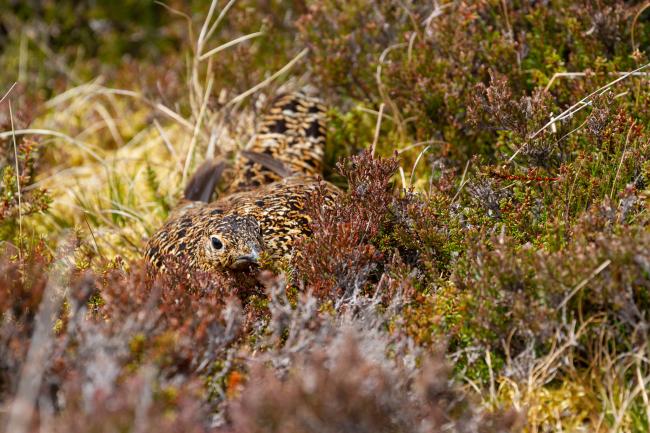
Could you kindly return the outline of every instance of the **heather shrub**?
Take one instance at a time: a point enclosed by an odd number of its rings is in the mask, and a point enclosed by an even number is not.
[[[386,230],[397,205],[397,200],[391,190],[390,179],[396,169],[397,163],[395,159],[374,159],[368,152],[352,158],[338,166],[339,171],[348,181],[348,192],[329,207],[324,201],[324,194],[317,194],[310,205],[311,212],[313,236],[302,242],[298,248],[299,254],[295,263],[299,278],[317,277],[307,281],[307,285],[326,296],[330,293],[349,296],[363,288],[370,274],[376,271],[378,262],[383,258],[381,252],[374,243],[378,242],[382,230]]]
[[[552,253],[538,250],[529,245],[517,250],[512,247],[512,238],[494,236],[487,247],[483,242],[476,242],[480,247],[468,248],[467,263],[463,263],[455,277],[458,287],[469,292],[466,299],[470,310],[476,313],[468,316],[477,321],[474,326],[485,331],[487,340],[498,338],[494,343],[498,347],[505,329],[516,330],[509,337],[513,353],[523,350],[526,344],[535,343],[541,346],[548,344],[559,321],[573,321],[588,322],[599,316],[609,325],[615,324],[622,341],[629,341],[633,334],[646,326],[643,311],[647,311],[647,255],[643,246],[632,239],[645,241],[646,234],[623,228],[620,233],[605,233],[586,239],[582,233],[563,251]],[[471,274],[464,273],[471,269]]]
[[[8,132],[4,138],[0,138],[0,174],[1,178],[0,191],[0,238],[18,244],[23,242],[27,239],[21,237],[24,223],[26,232],[32,221],[31,217],[47,210],[50,200],[46,190],[35,185],[35,176],[39,168],[43,163],[40,156],[41,147],[37,141],[21,136],[13,136],[10,131],[26,127],[31,120],[27,108],[32,102],[22,93],[19,108],[10,110],[7,105],[2,107],[0,113],[0,129]]]
[[[34,391],[41,417],[46,415],[54,421],[53,428],[77,425],[99,431],[113,431],[140,424],[149,429],[156,425],[172,430],[179,424],[201,432],[208,424],[209,407],[202,384],[215,368],[229,346],[238,340],[243,323],[241,303],[226,292],[226,285],[215,285],[199,278],[190,285],[171,276],[152,281],[144,268],[136,264],[128,271],[118,266],[101,274],[69,268],[65,279],[54,270],[61,258],[56,263],[37,255],[19,265],[7,259],[3,262],[3,292],[1,336],[3,343],[1,392],[3,396],[15,394],[24,399],[21,374],[34,370],[45,378],[41,386]],[[30,357],[38,341],[45,345],[39,349],[44,363],[36,366]],[[181,416],[178,420],[169,422],[154,415],[160,410]],[[7,410],[3,422],[16,423],[15,412]],[[47,273],[32,273],[36,267],[51,270]],[[67,289],[58,285],[68,280]]]
[[[370,359],[359,351],[357,337],[350,335],[338,344],[311,354],[296,362],[285,380],[279,380],[273,372],[260,365],[253,370],[233,410],[233,432],[259,432],[433,432],[442,430],[460,432],[510,432],[518,420],[515,413],[496,421],[482,414],[463,398],[448,380],[446,368],[440,360],[427,360],[417,375],[410,377],[402,369],[392,370]]]

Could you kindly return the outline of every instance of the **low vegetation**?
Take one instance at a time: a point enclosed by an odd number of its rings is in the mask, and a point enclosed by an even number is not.
[[[62,1],[3,5],[0,17],[0,59],[5,68],[0,84],[0,427],[8,432],[44,431],[273,432],[549,432],[553,431],[646,432],[650,427],[650,59],[650,8],[647,2],[623,1],[338,1],[88,2]],[[146,241],[172,211],[190,174],[207,158],[230,160],[254,133],[256,120],[276,93],[312,86],[329,107],[326,178],[346,191],[334,206],[324,209],[319,193],[312,198],[312,237],[299,242],[293,263],[268,263],[255,275],[186,275],[180,262],[166,275],[153,275],[141,258]]]

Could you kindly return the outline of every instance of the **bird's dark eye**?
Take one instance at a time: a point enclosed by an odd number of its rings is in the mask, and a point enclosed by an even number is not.
[[[216,250],[219,250],[223,248],[223,244],[220,239],[215,236],[212,236],[211,239],[211,243],[212,247]]]

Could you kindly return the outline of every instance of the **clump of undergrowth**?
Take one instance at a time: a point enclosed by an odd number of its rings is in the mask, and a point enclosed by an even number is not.
[[[635,49],[650,37],[641,6],[615,1],[597,5],[588,1],[559,3],[551,7],[536,3],[515,6],[498,3],[451,2],[429,6],[388,2],[377,8],[372,2],[358,1],[343,6],[333,2],[314,4],[299,26],[301,34],[313,50],[319,76],[340,94],[377,105],[383,102],[402,133],[406,132],[417,142],[437,139],[431,145],[439,152],[450,152],[463,162],[475,154],[494,156],[495,139],[499,133],[496,129],[477,127],[467,120],[474,105],[475,85],[489,84],[491,76],[501,75],[511,83],[513,99],[523,99],[560,80],[567,85],[551,87],[555,105],[574,103],[576,95],[591,87],[611,81],[609,72],[631,70],[647,62],[647,53]],[[586,71],[585,79],[564,81],[553,76],[557,72]],[[557,111],[552,107],[535,115],[549,118]],[[349,72],[341,78],[341,71]]]
[[[208,399],[204,383],[220,373],[219,362],[239,339],[246,322],[241,305],[232,287],[199,277],[188,281],[171,274],[152,280],[145,268],[134,263],[128,271],[118,262],[106,265],[106,271],[101,273],[77,269],[69,256],[74,245],[65,245],[54,257],[36,250],[19,262],[12,260],[8,251],[3,255],[0,288],[2,292],[0,338],[3,343],[0,382],[0,392],[7,408],[2,418],[3,424],[18,425],[26,414],[18,402],[14,407],[6,396],[16,395],[16,399],[36,399],[41,417],[48,415],[56,428],[87,423],[109,429],[141,425],[149,429],[159,425],[171,431],[179,424],[202,432],[209,424],[209,408],[223,403],[223,397]],[[28,374],[44,378],[33,394],[24,390]],[[159,411],[168,412],[171,418],[153,416]]]
[[[0,139],[0,183],[0,238],[6,241],[10,241],[18,245],[27,240],[28,225],[31,221],[31,216],[43,213],[49,208],[50,200],[46,190],[35,185],[35,176],[40,162],[39,149],[39,143],[31,139],[20,136],[11,136],[5,139]],[[9,118],[0,124],[0,128],[11,131],[11,124],[14,120]]]
[[[233,282],[202,276],[191,278],[174,271],[153,279],[146,268],[132,262],[129,268],[119,261],[105,264],[103,273],[79,269],[70,260],[76,245],[64,240],[54,256],[35,251],[18,262],[9,254],[2,260],[0,341],[4,343],[0,365],[0,395],[5,405],[2,423],[22,429],[23,421],[36,414],[35,428],[45,423],[56,431],[71,427],[107,431],[137,428],[145,429],[206,431],[267,431],[304,428],[301,412],[317,418],[328,416],[327,429],[338,429],[350,423],[365,432],[377,428],[404,431],[433,431],[441,427],[464,431],[511,431],[520,416],[483,410],[470,401],[451,380],[444,360],[425,361],[426,354],[411,342],[410,334],[389,328],[406,301],[406,292],[395,287],[390,299],[384,301],[383,296],[347,298],[334,316],[322,301],[307,292],[296,297],[287,291],[283,280],[266,273],[261,276],[265,302],[258,302],[260,294],[241,294]],[[26,391],[31,376],[41,378],[37,387]],[[261,358],[250,356],[250,350],[260,350]],[[314,373],[315,385],[304,382]]]
[[[507,432],[514,428],[519,420],[515,412],[497,418],[479,413],[448,380],[448,369],[440,359],[425,360],[419,372],[410,374],[398,364],[391,368],[360,352],[358,339],[363,336],[348,335],[325,349],[320,349],[297,361],[282,381],[273,370],[259,365],[253,370],[233,409],[233,431],[250,433],[263,432],[301,432],[308,431],[333,432],[433,432],[442,430],[456,432]]]
[[[367,288],[367,283],[376,283],[381,275],[400,263],[405,263],[425,284],[446,271],[458,247],[452,227],[455,223],[449,213],[436,211],[438,206],[449,204],[449,199],[439,194],[427,196],[409,191],[399,192],[392,180],[398,165],[398,159],[375,157],[368,151],[344,160],[337,165],[340,175],[347,180],[347,190],[332,203],[326,203],[323,194],[316,194],[309,206],[313,234],[296,248],[298,253],[294,262],[298,278],[306,287],[325,296],[350,296]]]
[[[397,167],[397,161],[393,159],[374,159],[368,152],[338,165],[341,175],[347,178],[349,191],[330,205],[324,202],[325,194],[317,194],[310,206],[311,211],[313,236],[303,242],[298,248],[299,253],[295,262],[299,278],[317,277],[309,279],[308,285],[318,292],[325,294],[344,294],[348,296],[357,291],[362,289],[371,273],[377,270],[377,265],[382,259],[382,252],[375,246],[382,231],[386,229],[398,203],[389,182]]]

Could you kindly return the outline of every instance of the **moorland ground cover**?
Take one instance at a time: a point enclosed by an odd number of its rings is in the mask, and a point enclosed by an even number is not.
[[[648,431],[650,419],[649,309],[650,305],[650,148],[648,127],[650,8],[642,1],[325,1],[119,2],[10,2],[0,5],[0,95],[0,237],[0,425],[7,431],[158,431],[301,432]],[[256,121],[274,95],[310,85],[329,107],[325,178],[347,191],[332,209],[312,208],[313,236],[298,245],[300,259],[281,267],[269,262],[258,275],[188,275],[181,271],[155,277],[147,272],[141,256],[147,239],[169,215],[194,169],[208,158],[231,160],[253,135]]]

